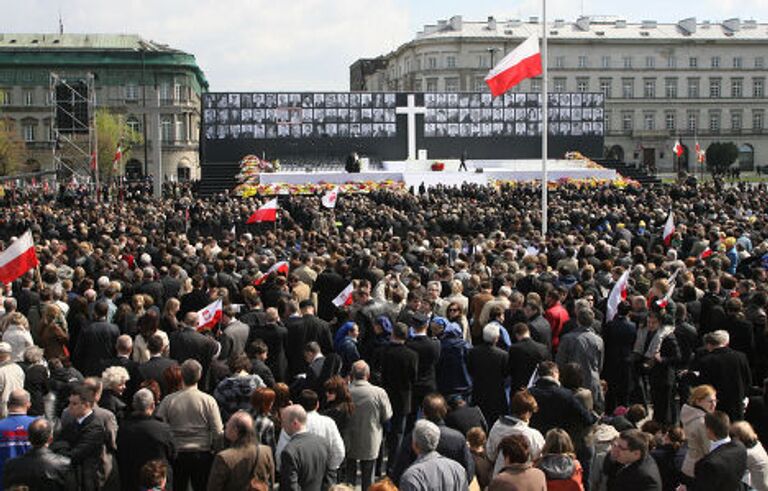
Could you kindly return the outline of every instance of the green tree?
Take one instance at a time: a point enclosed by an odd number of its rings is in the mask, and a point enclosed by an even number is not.
[[[16,128],[12,120],[0,116],[0,176],[7,176],[15,174],[21,165],[26,152],[26,145],[17,133]]]
[[[723,173],[731,164],[737,160],[738,156],[738,147],[732,142],[714,142],[706,149],[706,159],[707,165],[712,172],[717,173]]]
[[[122,159],[116,175],[122,175],[124,171],[124,166],[130,157],[132,149],[143,144],[143,138],[141,134],[131,129],[120,116],[105,109],[99,109],[95,116],[95,125],[98,141],[98,161],[101,180],[113,177],[113,162],[119,144],[122,151]]]

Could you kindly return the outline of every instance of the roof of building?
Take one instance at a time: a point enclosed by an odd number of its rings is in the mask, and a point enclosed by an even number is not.
[[[697,22],[696,18],[684,19],[676,23],[661,23],[651,20],[629,23],[625,18],[610,16],[582,16],[573,23],[558,19],[546,22],[549,26],[548,37],[555,39],[582,40],[594,40],[605,39],[634,41],[644,39],[667,40],[715,40],[768,41],[768,24],[752,20],[730,19],[717,23],[707,21]],[[541,32],[541,24],[536,16],[526,20],[515,19],[502,21],[490,17],[485,21],[464,21],[461,16],[454,16],[448,20],[440,20],[437,24],[425,26],[416,36],[416,40],[441,39],[460,37],[487,38],[507,37],[512,38],[525,38]]]
[[[77,67],[120,66],[146,66],[153,67],[170,66],[189,69],[194,72],[197,81],[201,88],[207,89],[208,83],[203,72],[197,64],[194,55],[151,40],[146,40],[135,34],[72,34],[0,33],[0,67],[9,66],[16,68],[24,66]]]

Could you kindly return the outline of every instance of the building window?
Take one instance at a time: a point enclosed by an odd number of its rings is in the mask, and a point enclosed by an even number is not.
[[[665,97],[670,99],[677,98],[677,88],[678,82],[677,78],[666,78],[665,81]]]
[[[699,79],[688,79],[688,97],[691,98],[698,98],[699,96]]]
[[[174,100],[177,102],[181,101],[182,99],[183,86],[179,83],[178,82],[174,83]]]
[[[713,56],[711,59],[711,68],[719,68],[720,66],[720,57],[718,56]]]
[[[733,68],[739,69],[742,68],[742,58],[740,57],[734,57],[733,60]]]
[[[694,133],[697,131],[698,123],[698,113],[692,111],[687,113],[687,131]]]
[[[542,83],[541,78],[533,78],[535,79],[531,79],[531,91],[536,93],[541,92],[542,88]]]
[[[581,55],[579,56],[578,57],[578,68],[586,68],[588,65],[587,56]]]
[[[709,94],[710,98],[717,98],[721,97],[721,79],[710,79]]]
[[[174,132],[173,123],[173,118],[170,116],[164,116],[161,121],[161,135],[163,143],[169,143],[173,141],[173,130]]]
[[[589,90],[589,78],[577,78],[576,85],[577,85],[577,89],[575,89],[579,92],[588,92]]]
[[[709,131],[713,133],[719,133],[720,129],[720,118],[721,116],[719,112],[715,111],[711,111],[709,114]]]
[[[622,98],[634,98],[634,79],[629,78],[627,79],[622,79]]]
[[[485,83],[484,78],[483,76],[479,76],[474,78],[474,89],[472,90],[479,92],[479,91],[483,91],[487,86]]]
[[[654,68],[655,66],[655,58],[652,56],[647,56],[645,59],[645,67],[648,68]]]
[[[764,66],[764,58],[762,57],[756,57],[754,61],[754,67],[757,68],[763,68]]]
[[[428,92],[435,92],[439,89],[437,89],[438,79],[436,78],[428,78],[427,80],[426,78],[426,83],[427,87],[426,88]]]
[[[414,81],[413,89],[417,92],[421,92],[422,90],[423,84],[421,79],[418,79]]]
[[[646,113],[644,113],[643,118],[644,123],[643,124],[644,130],[650,131],[655,130],[655,117],[654,113],[650,112]]]
[[[445,78],[445,91],[450,92],[455,92],[459,91],[459,79],[456,77]]]
[[[456,60],[455,56],[447,56],[446,61],[446,66],[449,68],[455,68],[456,64]]]
[[[175,127],[174,131],[175,141],[186,141],[186,125],[183,116],[175,121]]]
[[[764,79],[760,78],[754,78],[753,81],[753,97],[760,98],[764,97]]]
[[[0,105],[11,105],[11,90],[9,89],[0,89]]]
[[[622,130],[626,132],[633,130],[633,113],[628,111],[622,113]]]
[[[555,57],[555,68],[565,68],[565,57],[563,56],[559,56]]]
[[[127,82],[125,88],[125,99],[129,101],[134,101],[138,100],[138,85],[134,82]]]
[[[564,78],[555,78],[554,81],[554,86],[553,91],[556,92],[565,92],[566,90],[566,79]]]
[[[602,56],[601,59],[601,67],[604,68],[610,68],[611,66],[611,57],[609,56]]]
[[[653,79],[645,79],[644,82],[644,98],[655,98],[655,93],[656,81]]]
[[[171,84],[168,82],[164,82],[160,84],[159,95],[161,102],[170,102],[172,96],[171,91]]]
[[[431,69],[436,69],[437,67],[437,58],[435,57],[429,57],[427,58],[428,68]]]
[[[32,106],[34,102],[34,95],[33,90],[24,90],[23,97],[25,107],[26,106]]]
[[[764,111],[761,109],[753,110],[752,117],[752,127],[755,132],[761,132],[764,126]]]
[[[689,57],[689,67],[692,68],[697,68],[698,64],[698,60],[697,57]]]
[[[665,129],[669,130],[671,131],[676,129],[676,116],[674,112],[666,112],[665,115]]]
[[[731,79],[731,97],[736,98],[741,98],[743,95],[743,80],[739,78],[740,79]]]
[[[608,78],[601,78],[599,82],[600,84],[600,91],[604,94],[606,98],[612,98],[612,79]]]
[[[743,115],[741,111],[731,111],[731,128],[733,132],[740,132],[742,129],[742,125]]]
[[[632,57],[628,56],[627,57],[623,57],[623,67],[626,68],[632,68]]]
[[[670,68],[676,68],[677,66],[677,60],[675,57],[671,56],[667,58],[667,67]]]
[[[27,123],[23,125],[23,136],[25,142],[35,142],[36,124]]]
[[[612,115],[611,111],[607,110],[604,113],[604,122],[605,134],[609,134],[612,129],[611,122],[612,124]]]
[[[478,55],[477,58],[478,64],[478,68],[486,68],[487,66],[487,58],[483,55]]]
[[[136,117],[130,116],[126,121],[126,125],[130,130],[134,132],[139,133],[141,129],[141,125],[139,121]]]

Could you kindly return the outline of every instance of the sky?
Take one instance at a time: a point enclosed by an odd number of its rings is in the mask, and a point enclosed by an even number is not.
[[[192,53],[208,78],[211,91],[288,90],[347,90],[349,85],[349,66],[358,58],[372,58],[389,52],[411,39],[425,26],[458,14],[467,20],[483,20],[492,15],[501,20],[541,16],[541,0],[492,1],[488,0],[293,0],[274,1],[255,0],[0,0],[0,33],[52,33],[58,31],[59,11],[62,15],[65,32],[135,34]],[[644,0],[548,0],[547,19],[560,18],[573,21],[580,15],[619,15],[631,22],[652,19],[662,22],[673,22],[689,17],[716,22],[733,17],[768,22],[768,0]]]

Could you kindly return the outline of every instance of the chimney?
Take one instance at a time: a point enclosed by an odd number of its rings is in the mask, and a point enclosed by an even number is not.
[[[491,31],[496,31],[497,27],[497,23],[496,19],[492,16],[489,16],[487,20],[487,29]]]
[[[695,17],[691,17],[682,20],[678,22],[678,27],[683,30],[685,34],[689,35],[695,33],[697,26]]]
[[[462,21],[462,16],[460,15],[455,15],[450,18],[449,24],[450,23],[451,30],[457,31],[461,31],[463,22]]]

